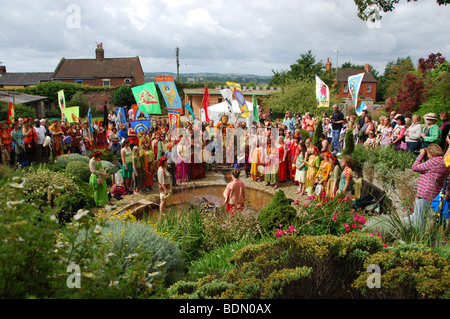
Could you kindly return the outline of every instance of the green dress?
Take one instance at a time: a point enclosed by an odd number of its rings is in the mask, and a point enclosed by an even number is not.
[[[97,180],[100,176],[96,175],[95,173],[91,173],[89,184],[91,185],[94,191],[94,198],[95,202],[98,207],[102,207],[108,203],[108,198],[106,182],[105,178],[102,175],[101,178],[103,179],[103,183],[98,185]],[[102,172],[102,164],[100,163],[95,162],[95,170],[98,172]]]

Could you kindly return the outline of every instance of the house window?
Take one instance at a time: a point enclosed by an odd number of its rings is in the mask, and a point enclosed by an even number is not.
[[[125,81],[125,85],[130,85],[131,83],[130,79],[125,79],[124,83]]]
[[[344,93],[348,93],[348,84],[346,83],[344,83],[344,87],[343,91]]]
[[[110,84],[110,80],[108,79],[104,79],[102,80],[103,82],[103,87],[107,87],[112,86]]]
[[[371,85],[369,82],[367,85],[367,93],[371,93]]]
[[[83,84],[83,80],[81,79],[76,79],[75,82],[77,84]]]

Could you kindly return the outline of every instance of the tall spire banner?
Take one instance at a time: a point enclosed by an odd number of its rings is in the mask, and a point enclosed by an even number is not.
[[[66,107],[66,102],[65,97],[64,90],[60,90],[58,93],[58,101],[61,112],[61,118],[63,121],[64,117],[64,113],[63,111]]]
[[[161,109],[155,83],[151,82],[143,85],[132,88],[132,92],[139,108],[143,113],[154,114],[161,114]]]
[[[241,87],[239,83],[231,82],[226,82],[228,86],[229,86],[233,93],[235,98],[237,101],[239,105],[240,110],[242,114],[240,115],[244,118],[251,116],[250,112],[248,110],[245,98],[241,89]]]
[[[253,95],[252,102],[253,100],[253,113],[254,121],[259,122],[259,114],[257,104],[257,100],[256,95]]]
[[[8,123],[11,124],[14,122],[15,118],[15,107],[13,103],[11,102],[9,102],[8,115]]]
[[[154,76],[157,83],[165,101],[167,109],[175,109],[177,110],[182,109],[182,103],[174,82],[173,77],[169,76]]]
[[[361,73],[356,75],[348,77],[348,86],[349,92],[354,103],[355,109],[358,107],[358,101],[359,103],[358,96],[359,92],[363,77],[364,77],[364,73]]]
[[[325,107],[329,107],[329,88],[317,75],[315,76],[316,82],[316,98],[317,106],[318,108]]]
[[[231,89],[222,89],[220,92],[224,99],[225,99],[228,111],[230,113],[231,119],[231,123],[235,123],[236,122],[235,115],[232,108],[233,93]],[[224,111],[226,111],[225,109]]]
[[[203,106],[204,114],[206,122],[209,122],[209,118],[208,114],[207,109],[209,105],[210,96],[207,85],[206,87],[205,85],[204,97],[203,98],[203,102],[204,108]]]

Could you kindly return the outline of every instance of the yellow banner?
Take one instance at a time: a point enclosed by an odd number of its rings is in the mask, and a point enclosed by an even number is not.
[[[237,101],[239,105],[240,110],[242,114],[240,115],[244,118],[251,116],[250,112],[248,110],[245,98],[239,83],[231,82],[226,82],[232,91],[234,96]]]
[[[66,108],[63,109],[63,113],[68,123],[77,122],[79,121],[79,107],[77,106],[74,107]]]

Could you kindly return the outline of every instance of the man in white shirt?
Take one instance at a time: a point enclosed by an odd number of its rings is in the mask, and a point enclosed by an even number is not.
[[[34,128],[36,132],[36,162],[39,163],[43,163],[43,141],[45,137],[45,131],[46,133],[45,127],[40,124],[40,120],[36,118]]]

